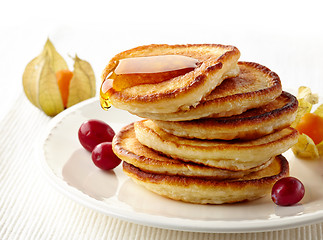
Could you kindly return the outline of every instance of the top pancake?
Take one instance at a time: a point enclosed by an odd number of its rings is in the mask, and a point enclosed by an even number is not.
[[[236,76],[239,71],[237,64],[240,54],[239,50],[235,47],[222,45],[212,44],[180,45],[150,45],[138,47],[121,53],[112,58],[102,74],[102,79],[105,80],[117,64],[118,60],[126,58],[135,57],[155,56],[164,55],[181,55],[191,57],[199,60],[199,66],[192,71],[185,74],[157,84],[144,84],[127,88],[118,92],[112,88],[108,92],[109,97],[112,105],[118,108],[130,111],[133,113],[147,112],[156,113],[171,113],[190,106],[194,106],[199,103],[201,99],[207,95],[226,78]]]
[[[139,113],[131,112],[141,117],[157,120],[172,121],[185,121],[208,117],[214,117],[212,118],[237,115],[249,109],[259,107],[272,101],[282,93],[282,88],[279,76],[266,67],[256,63],[248,62],[239,62],[238,65],[240,69],[239,76],[226,79],[208,95],[202,99],[196,107],[192,106],[186,110],[181,110],[174,113],[163,114],[153,113],[148,111]]]

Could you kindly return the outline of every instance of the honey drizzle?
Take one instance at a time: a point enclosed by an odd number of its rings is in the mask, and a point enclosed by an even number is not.
[[[109,98],[109,91],[112,87],[116,92],[130,87],[145,84],[156,84],[185,74],[194,70],[198,66],[199,62],[197,59],[181,55],[158,55],[160,56],[138,57],[121,59],[117,62],[117,66],[113,70],[103,82],[100,89],[100,102],[103,109],[106,110],[111,107],[111,102]]]
[[[111,106],[111,102],[109,98],[108,92],[112,87],[113,83],[113,79],[107,79],[103,81],[101,86],[100,89],[100,104],[103,109],[107,111]]]

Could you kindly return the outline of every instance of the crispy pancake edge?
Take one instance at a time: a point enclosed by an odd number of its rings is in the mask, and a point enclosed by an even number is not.
[[[227,142],[229,141],[187,139],[174,136],[155,126],[151,120],[143,120],[134,123],[137,139],[144,145],[161,152],[174,158],[179,158],[184,161],[191,161],[202,164],[215,167],[219,167],[222,161],[233,167],[233,163],[237,167],[238,163],[247,165],[244,167],[243,165],[236,169],[244,169],[259,165],[274,156],[284,152],[297,142],[298,136],[298,131],[290,127],[288,127],[282,130],[255,140]]]
[[[293,122],[297,112],[298,104],[296,97],[289,93],[283,91],[279,97],[283,97],[289,101],[283,106],[262,114],[253,116],[242,117],[246,112],[239,115],[226,118],[206,118],[188,121],[169,121],[153,120],[159,127],[168,132],[177,136],[190,138],[209,139],[217,139],[230,140],[239,138],[240,139],[254,139],[264,135],[266,135],[278,130],[282,129],[288,126]],[[266,107],[267,106],[262,106],[259,108]]]
[[[268,68],[260,64],[253,62],[238,62],[238,66],[244,65],[247,67],[252,68],[256,71],[259,71],[265,75],[269,78],[271,83],[270,87],[250,92],[234,94],[228,96],[206,101],[201,100],[199,104],[195,106],[191,106],[188,110],[182,110],[172,113],[163,114],[159,113],[145,112],[135,112],[130,110],[131,113],[136,115],[140,117],[153,119],[157,120],[172,121],[184,121],[197,119],[202,118],[210,117],[214,118],[230,116],[240,114],[245,111],[249,109],[259,107],[268,103],[272,101],[282,93],[282,87],[281,82],[279,76]],[[236,107],[232,109],[232,102],[236,102],[240,103]]]
[[[240,179],[234,180],[236,179],[225,181],[217,180],[205,178],[184,176],[173,175],[159,174],[154,173],[146,172],[126,162],[123,162],[123,168],[129,171],[134,173],[140,179],[155,183],[159,183],[165,181],[172,184],[187,185],[192,184],[196,184],[214,187],[216,186],[227,187],[228,183],[235,186],[242,186],[248,184],[256,184],[261,185],[265,182],[270,181],[277,180],[280,178],[289,174],[289,165],[287,159],[281,155],[275,156],[275,160],[278,160],[281,166],[281,170],[277,175],[269,176],[258,179],[238,180]]]
[[[186,202],[202,204],[214,204],[233,203],[248,200],[253,200],[261,197],[270,192],[273,184],[278,180],[289,175],[289,165],[287,160],[281,155],[275,157],[275,161],[278,162],[280,169],[277,174],[256,179],[221,181],[200,178],[176,176],[172,176],[160,174],[155,174],[146,172],[132,165],[125,162],[123,164],[123,171],[133,180],[137,183],[154,192],[165,197]]]
[[[272,159],[260,165],[250,169],[236,171],[233,169],[226,169],[216,168],[190,162],[181,161],[180,159],[175,159],[162,155],[154,150],[142,145],[135,137],[134,128],[133,123],[126,126],[120,131],[115,136],[112,143],[112,149],[117,156],[124,161],[147,172],[175,175],[203,177],[210,177],[215,179],[219,179],[240,178],[253,172],[258,171],[268,166],[272,161]],[[141,149],[146,149],[139,156],[135,149],[131,149],[126,143],[128,138],[135,138],[133,139],[138,145],[136,146],[141,146]]]

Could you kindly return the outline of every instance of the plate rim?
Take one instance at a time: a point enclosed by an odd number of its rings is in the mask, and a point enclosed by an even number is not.
[[[323,220],[323,209],[313,213],[307,213],[296,216],[287,216],[283,218],[247,220],[198,220],[163,216],[145,213],[141,213],[133,211],[131,215],[128,211],[123,211],[111,209],[101,201],[95,199],[82,192],[78,189],[70,185],[55,174],[47,163],[44,148],[49,137],[53,130],[65,117],[87,105],[100,101],[95,98],[91,98],[75,105],[65,110],[51,119],[46,129],[41,136],[38,142],[36,151],[38,152],[38,161],[42,174],[51,185],[62,194],[68,197],[74,201],[86,207],[108,216],[116,218],[130,222],[147,226],[173,230],[193,232],[216,233],[234,233],[257,232],[261,232],[279,230],[283,230],[316,223]],[[180,218],[182,225],[175,224]],[[203,223],[203,225],[197,224],[198,223]],[[136,214],[136,218],[132,216]]]

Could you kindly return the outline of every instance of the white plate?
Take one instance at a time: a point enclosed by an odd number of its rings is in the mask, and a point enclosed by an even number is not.
[[[63,193],[78,202],[88,207],[110,216],[145,225],[176,230],[206,232],[250,232],[276,230],[314,223],[323,220],[323,190],[322,186],[323,174],[323,160],[306,161],[295,158],[290,150],[283,155],[290,161],[291,175],[297,177],[304,183],[306,190],[305,196],[301,203],[290,207],[280,207],[271,202],[270,195],[255,201],[226,205],[198,205],[179,202],[164,198],[148,191],[132,182],[122,171],[121,165],[112,171],[106,173],[95,167],[91,160],[90,153],[83,149],[78,140],[77,134],[79,126],[87,119],[99,119],[103,120],[112,126],[116,132],[123,126],[138,119],[124,111],[112,108],[107,112],[102,110],[95,99],[91,99],[66,110],[51,120],[50,126],[44,137],[41,148],[41,165],[45,174],[53,185]]]

